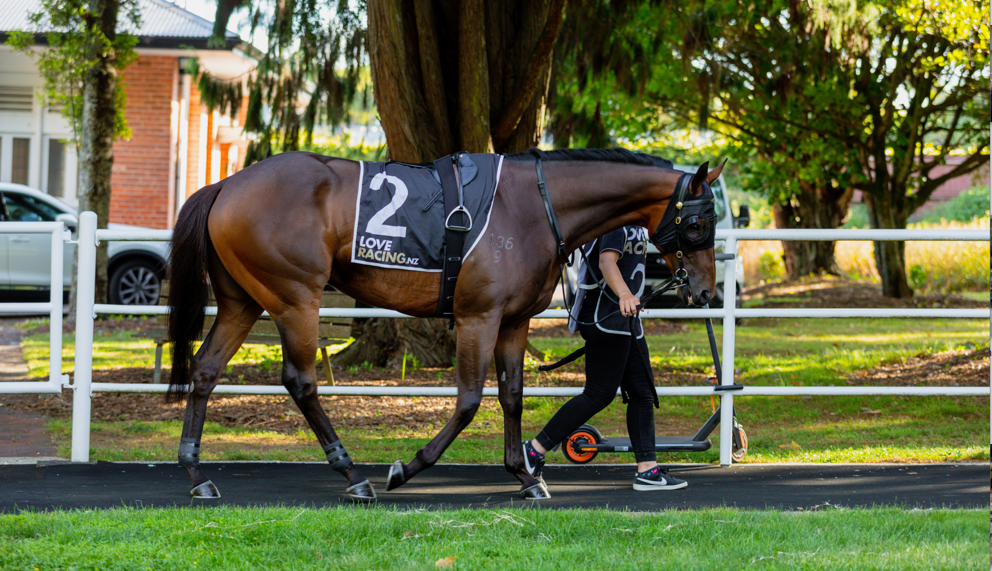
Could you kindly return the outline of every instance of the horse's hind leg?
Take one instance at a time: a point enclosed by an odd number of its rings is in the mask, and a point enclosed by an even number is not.
[[[472,420],[481,402],[483,388],[495,344],[499,315],[458,318],[458,334],[456,356],[456,376],[457,396],[454,414],[439,433],[426,445],[417,452],[415,458],[409,463],[404,465],[399,460],[391,466],[387,479],[387,490],[391,490],[402,485],[417,473],[434,465],[454,439]]]
[[[355,466],[332,426],[318,399],[315,367],[319,326],[319,314],[320,294],[318,291],[310,307],[294,307],[272,316],[281,334],[284,360],[282,382],[307,420],[322,447],[331,466],[347,478],[349,485],[346,492],[351,499],[357,501],[371,501],[376,499],[374,488]]]
[[[219,497],[219,492],[212,482],[204,475],[199,465],[199,450],[208,400],[218,381],[218,377],[242,344],[262,312],[262,308],[236,284],[226,271],[215,266],[212,272],[212,281],[218,307],[218,314],[213,326],[193,358],[190,376],[190,386],[178,456],[180,465],[189,473],[192,484],[191,496],[204,498]]]
[[[523,382],[523,363],[528,331],[528,321],[513,325],[505,325],[500,328],[495,351],[495,360],[499,393],[499,399],[504,415],[504,463],[507,471],[515,476],[522,483],[521,494],[525,499],[546,499],[551,497],[543,481],[538,481],[526,470],[523,456],[521,426]]]

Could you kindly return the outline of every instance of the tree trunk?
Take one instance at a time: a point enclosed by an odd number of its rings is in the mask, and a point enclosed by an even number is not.
[[[905,242],[884,241],[886,242],[874,242],[874,257],[877,270],[881,280],[882,292],[884,296],[894,298],[905,298],[913,296],[913,291],[908,282],[905,258]],[[881,192],[865,192],[864,196],[872,229],[905,229],[909,214],[900,211],[891,199],[898,189],[889,190],[885,186]]]
[[[490,2],[479,0],[440,0],[411,2],[404,0],[369,0],[368,5],[368,44],[375,96],[391,159],[409,162],[427,162],[458,151],[510,153],[537,146],[550,73],[552,52],[562,21],[565,0]],[[357,341],[335,358],[336,363],[348,365],[367,362],[382,366],[399,363],[405,350],[425,366],[451,366],[455,356],[454,333],[447,330],[447,320],[369,320],[356,321],[352,332]]]
[[[83,87],[83,106],[80,136],[80,153],[79,212],[92,211],[97,214],[98,228],[107,229],[109,213],[116,113],[115,98],[117,81],[116,54],[113,49],[107,49],[103,42],[89,34],[90,42],[88,49],[88,60],[94,63],[85,77]],[[119,7],[119,0],[89,0],[87,7],[90,13],[87,24],[96,27],[112,42],[115,38]],[[99,304],[107,300],[108,280],[108,265],[107,242],[100,242],[96,252],[95,300]],[[78,247],[74,261],[73,282],[70,298],[70,322],[74,321],[75,314],[78,268]]]
[[[841,225],[846,214],[853,194],[853,188],[837,189],[831,186],[815,187],[803,184],[801,195],[788,202],[773,204],[773,211],[776,227],[781,229],[792,228],[808,229],[813,228],[835,229]],[[784,260],[788,278],[793,279],[808,275],[825,273],[836,275],[840,274],[834,255],[835,241],[782,241]]]

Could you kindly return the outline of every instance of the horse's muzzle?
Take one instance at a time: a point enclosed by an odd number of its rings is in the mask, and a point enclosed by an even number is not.
[[[706,306],[712,298],[710,291],[707,289],[703,289],[693,296],[693,304],[700,306]]]

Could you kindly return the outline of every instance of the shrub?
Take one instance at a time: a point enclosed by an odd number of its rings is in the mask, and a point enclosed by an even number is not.
[[[777,252],[769,250],[762,253],[758,260],[759,279],[766,282],[771,281],[778,281],[784,278],[786,273],[781,251]]]
[[[953,199],[940,203],[925,211],[919,211],[909,218],[911,223],[923,223],[936,224],[944,220],[951,222],[970,222],[978,218],[988,217],[990,209],[990,197],[988,189],[976,187],[962,193]]]

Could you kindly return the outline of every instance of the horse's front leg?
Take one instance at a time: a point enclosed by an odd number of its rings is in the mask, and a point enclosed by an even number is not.
[[[402,485],[419,472],[434,465],[457,436],[472,420],[481,402],[482,391],[496,340],[499,316],[481,315],[458,319],[458,334],[456,352],[456,378],[457,396],[454,414],[438,434],[426,445],[417,452],[414,459],[407,464],[397,461],[391,466],[387,480],[387,490],[392,490]]]
[[[515,325],[505,325],[500,328],[495,351],[495,360],[499,393],[499,399],[504,415],[504,463],[507,471],[515,476],[522,483],[521,496],[527,499],[547,499],[551,496],[543,482],[536,479],[526,470],[523,457],[521,424],[523,383],[523,361],[529,326],[527,320]]]

